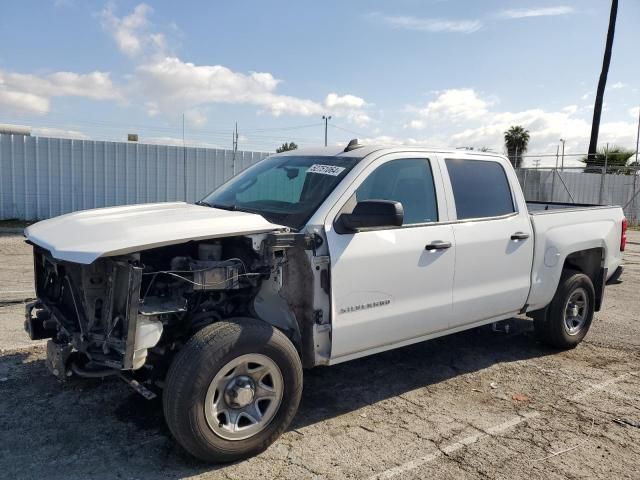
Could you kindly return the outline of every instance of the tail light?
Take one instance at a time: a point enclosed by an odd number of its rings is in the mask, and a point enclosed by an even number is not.
[[[627,234],[628,222],[626,218],[623,218],[622,222],[621,231],[620,250],[622,253],[625,249],[627,240]]]

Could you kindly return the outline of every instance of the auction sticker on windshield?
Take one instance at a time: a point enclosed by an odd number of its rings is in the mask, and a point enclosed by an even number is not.
[[[308,169],[307,173],[313,173],[333,176],[337,176],[341,174],[345,169],[344,167],[334,166],[330,165],[314,164]]]

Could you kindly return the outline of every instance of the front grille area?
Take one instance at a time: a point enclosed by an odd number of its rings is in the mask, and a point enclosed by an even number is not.
[[[34,251],[34,264],[36,291],[41,308],[46,310],[57,323],[59,329],[56,341],[69,343],[77,350],[114,367],[127,368],[131,361],[139,305],[141,274],[142,269],[136,264],[135,258],[99,259],[88,265],[56,260],[45,250],[35,246]]]

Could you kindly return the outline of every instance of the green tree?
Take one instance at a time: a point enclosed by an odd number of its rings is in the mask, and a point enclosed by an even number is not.
[[[590,141],[588,151],[589,158],[596,155],[601,115],[606,84],[610,64],[612,55],[612,47],[614,38],[618,5],[618,0],[612,0],[610,15],[602,67],[600,75],[595,98]]]
[[[521,126],[511,126],[508,130],[504,132],[504,139],[508,157],[515,168],[521,167],[522,162],[522,156],[527,150],[530,137],[528,130]]]
[[[628,164],[630,158],[635,155],[635,150],[628,149],[617,146],[599,149],[595,154],[587,155],[580,160],[586,164],[584,172],[601,173],[606,161],[607,169],[607,173],[630,174],[632,170]]]
[[[293,142],[288,143],[286,142],[276,149],[276,153],[280,153],[297,149],[299,147]]]

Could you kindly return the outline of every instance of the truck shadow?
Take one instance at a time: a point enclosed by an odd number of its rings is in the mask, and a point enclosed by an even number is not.
[[[207,465],[195,460],[176,445],[164,423],[160,398],[148,402],[118,379],[72,381],[61,384],[47,372],[40,353],[19,353],[0,356],[0,439],[5,455],[0,455],[0,472],[20,479],[26,461],[32,478],[87,478],[155,478],[168,475],[181,478],[230,467]],[[494,333],[489,327],[473,330],[361,359],[328,368],[318,368],[305,372],[305,385],[301,406],[289,430],[296,430],[420,388],[429,387],[457,376],[482,370],[496,364],[543,356],[554,352],[537,343],[529,331],[531,321],[510,319],[512,333]]]
[[[509,320],[510,333],[495,332],[488,326],[459,333],[326,368],[317,368],[306,372],[303,397],[299,412],[292,424],[291,429],[298,429],[414,390],[443,382],[457,376],[482,370],[496,364],[523,360],[556,353],[537,342],[532,333],[532,321],[514,318]]]

